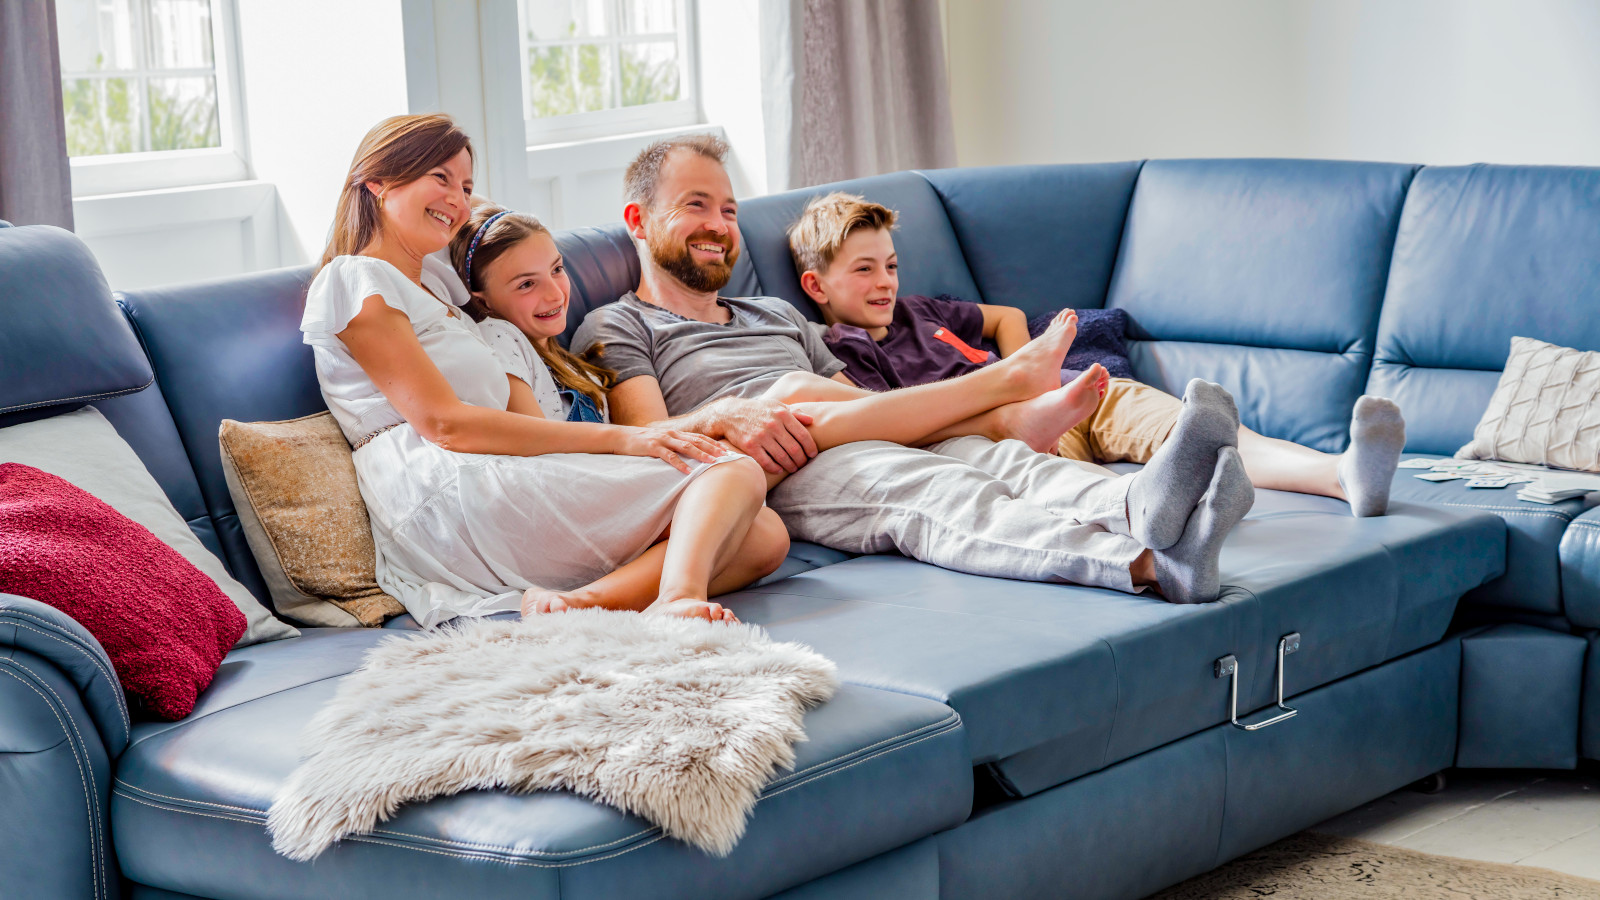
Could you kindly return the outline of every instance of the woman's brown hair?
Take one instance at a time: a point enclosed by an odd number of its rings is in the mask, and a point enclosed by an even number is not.
[[[478,297],[484,290],[483,274],[492,263],[513,246],[539,234],[550,235],[548,228],[532,215],[508,211],[494,203],[482,202],[474,207],[467,221],[452,240],[450,250],[452,265],[473,296],[462,308],[477,322],[490,317],[501,318]],[[584,394],[600,409],[606,409],[605,395],[615,384],[615,373],[567,350],[554,340],[536,342],[529,340],[560,386]],[[602,348],[595,347],[594,356]],[[484,228],[491,218],[495,220]]]
[[[382,216],[380,200],[365,187],[368,181],[380,181],[392,186],[404,185],[420,178],[465,150],[472,153],[469,137],[447,114],[393,116],[382,121],[368,132],[357,149],[339,198],[330,239],[321,261],[323,267],[337,256],[358,254],[374,241],[381,230]]]

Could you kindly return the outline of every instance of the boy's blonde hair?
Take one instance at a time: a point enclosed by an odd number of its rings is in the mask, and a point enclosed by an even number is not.
[[[836,191],[813,199],[806,205],[799,218],[788,231],[790,249],[798,275],[808,271],[824,273],[834,260],[846,239],[855,231],[862,228],[893,229],[897,221],[897,213],[888,207],[868,201],[863,196]]]

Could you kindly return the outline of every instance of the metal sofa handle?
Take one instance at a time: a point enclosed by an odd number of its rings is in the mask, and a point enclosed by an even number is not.
[[[1278,643],[1276,669],[1276,706],[1281,712],[1263,721],[1247,724],[1240,721],[1238,715],[1238,696],[1239,665],[1236,657],[1230,654],[1218,659],[1214,664],[1214,677],[1230,677],[1229,713],[1231,725],[1246,731],[1255,731],[1284,721],[1297,715],[1299,711],[1285,704],[1284,681],[1285,657],[1300,648],[1301,635],[1296,631],[1282,637]]]

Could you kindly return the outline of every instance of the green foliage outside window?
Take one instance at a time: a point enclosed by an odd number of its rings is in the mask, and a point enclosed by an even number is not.
[[[202,88],[198,92],[178,90],[179,79],[150,79],[126,78],[67,78],[62,85],[68,155],[73,157],[134,152],[206,148],[220,146],[215,83],[211,77],[180,79]],[[141,124],[141,99],[149,112],[148,143]],[[96,56],[96,70],[103,69],[104,56]]]
[[[539,36],[529,31],[528,84],[533,118],[547,118],[624,106],[635,106],[678,100],[680,96],[676,46],[661,43],[624,45],[620,46],[592,43],[539,46]],[[646,46],[670,46],[673,54],[653,61],[640,51]],[[618,98],[612,99],[611,68],[618,66]],[[575,33],[575,26],[569,26],[569,36]]]

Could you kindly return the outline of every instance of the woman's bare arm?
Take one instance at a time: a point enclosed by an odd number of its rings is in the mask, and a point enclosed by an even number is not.
[[[711,462],[722,448],[698,435],[653,439],[676,453],[646,452],[639,442],[646,439],[642,430],[612,425],[552,421],[526,412],[526,403],[513,400],[523,411],[489,409],[462,402],[422,347],[407,316],[376,295],[364,299],[361,311],[338,336],[387,400],[424,439],[454,452],[528,456],[555,453],[615,453],[656,456],[687,472],[676,452]],[[533,400],[530,388],[523,384],[527,403]]]

